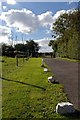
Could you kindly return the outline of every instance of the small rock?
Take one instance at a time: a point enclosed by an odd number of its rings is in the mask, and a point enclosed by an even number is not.
[[[48,82],[55,83],[53,84],[58,84],[60,83],[56,80],[55,79],[53,76],[49,76],[51,77],[48,77]]]
[[[68,102],[60,102],[62,103],[58,103],[56,107],[56,113],[63,114],[70,114],[75,112],[75,110],[73,104]]]
[[[47,80],[52,80],[54,78],[51,76],[47,78],[49,79]]]
[[[53,76],[49,76],[51,77],[48,77],[48,82],[55,83],[55,78],[54,80]]]
[[[48,72],[48,69],[46,68],[44,68],[44,72]]]

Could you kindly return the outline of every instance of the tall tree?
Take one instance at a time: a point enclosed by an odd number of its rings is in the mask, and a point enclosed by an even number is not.
[[[52,43],[53,48],[55,53],[56,54],[61,57],[67,57],[75,59],[80,59],[79,48],[80,50],[80,43],[79,39],[80,29],[80,21],[79,23],[80,19],[80,10],[76,10],[72,12],[71,12],[67,14],[67,13],[62,15],[57,19],[55,23],[53,23],[53,32],[54,30],[53,34],[55,31],[56,37],[56,39],[53,43],[51,40],[50,44]],[[55,45],[57,46],[55,51]]]
[[[26,41],[27,48],[29,52],[29,55],[33,57],[37,57],[38,53],[39,47],[38,43],[37,43],[32,40],[28,41]]]

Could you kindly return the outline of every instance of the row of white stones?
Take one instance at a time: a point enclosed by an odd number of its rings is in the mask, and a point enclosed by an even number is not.
[[[62,103],[58,103],[56,106],[56,113],[61,114],[70,114],[75,113],[75,109],[72,103],[68,102],[60,102]],[[53,81],[54,82],[55,81],[53,77],[54,76],[50,76],[49,78],[48,76],[48,82],[52,82]],[[49,71],[48,68],[44,68],[44,72],[48,72]],[[42,66],[44,66],[44,60],[42,58]]]

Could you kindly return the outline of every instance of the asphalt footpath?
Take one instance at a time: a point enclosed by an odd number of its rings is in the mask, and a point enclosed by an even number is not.
[[[48,65],[51,70],[51,71],[55,76],[54,75],[55,80],[56,80],[60,83],[64,85],[64,89],[66,93],[67,94],[69,99],[71,103],[73,103],[75,108],[78,110],[80,110],[80,76],[79,72],[80,64],[76,62],[71,62],[66,60],[51,58],[44,58],[45,63]]]

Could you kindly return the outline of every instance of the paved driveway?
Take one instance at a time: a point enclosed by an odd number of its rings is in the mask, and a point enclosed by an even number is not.
[[[79,74],[79,68],[80,64],[78,63],[68,61],[64,60],[57,59],[51,58],[44,58],[44,60],[46,63],[50,68],[53,74],[55,74],[55,79],[59,81],[59,83],[63,84],[64,85],[64,89],[67,94],[70,101],[71,102],[74,104],[75,108],[79,110],[80,108],[80,86],[79,77],[80,79]]]

